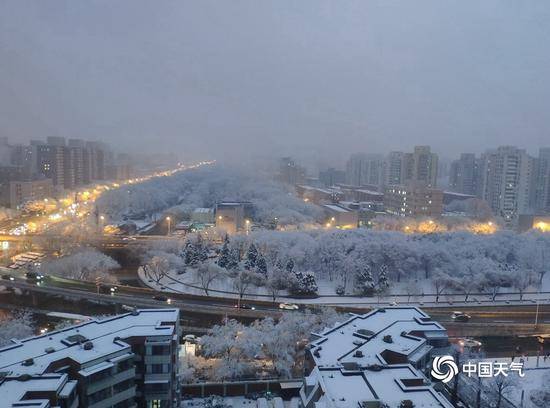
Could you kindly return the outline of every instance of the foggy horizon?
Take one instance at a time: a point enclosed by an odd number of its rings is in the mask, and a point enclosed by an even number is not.
[[[550,80],[546,71],[550,63],[549,3],[520,1],[471,3],[430,1],[389,3],[377,1],[336,3],[332,2],[182,2],[106,1],[74,2],[5,1],[0,4],[0,88],[4,96],[0,103],[0,134],[15,143],[52,136],[103,140],[116,149],[134,152],[173,152],[185,159],[241,160],[258,157],[290,155],[338,166],[353,152],[384,153],[394,150],[411,151],[414,145],[428,145],[443,158],[456,158],[462,152],[478,153],[502,145],[515,145],[532,153],[548,144],[550,119],[546,111],[550,103]]]

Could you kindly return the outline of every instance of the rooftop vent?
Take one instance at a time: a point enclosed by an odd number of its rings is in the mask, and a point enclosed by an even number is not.
[[[24,366],[31,366],[35,363],[34,362],[33,358],[29,358],[29,359],[24,360],[22,364]]]
[[[360,358],[364,357],[363,352],[360,350],[356,350],[353,356],[359,358]]]
[[[366,365],[365,368],[366,370],[371,371],[377,372],[381,371],[383,367],[380,365],[376,364]]]
[[[69,346],[75,345],[76,344],[80,344],[86,342],[88,339],[84,336],[80,334],[74,334],[69,336],[62,340],[63,343]]]
[[[133,316],[137,316],[139,315],[139,311],[137,309],[133,309],[135,310],[132,310],[131,315]]]
[[[32,377],[30,374],[23,374],[17,377],[18,382],[19,381],[24,382],[29,380],[33,378]]]
[[[54,352],[56,350],[52,347],[47,347],[45,350],[46,353],[49,354]]]
[[[84,350],[89,350],[93,349],[94,346],[93,343],[94,342],[88,341],[83,345]]]

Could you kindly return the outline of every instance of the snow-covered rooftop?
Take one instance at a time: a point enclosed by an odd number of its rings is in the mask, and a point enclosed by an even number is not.
[[[327,204],[322,206],[324,207],[335,212],[346,213],[350,212],[350,210],[344,207],[338,205],[332,204]]]
[[[431,387],[420,370],[412,367],[427,357],[433,349],[427,339],[441,339],[446,342],[447,335],[444,328],[419,309],[414,307],[394,307],[372,311],[364,315],[353,315],[349,320],[315,336],[319,337],[309,345],[316,368],[312,374],[325,393],[322,401],[326,407],[339,407],[356,406],[363,401],[381,400],[392,406],[397,406],[401,400],[411,399],[417,407],[451,407],[449,403]]]
[[[3,407],[10,407],[14,406],[21,407],[31,407],[36,408],[49,407],[50,403],[48,399],[43,396],[30,399],[29,395],[45,395],[45,393],[52,393],[58,395],[70,394],[71,389],[75,387],[75,381],[69,382],[67,374],[61,374],[53,373],[38,376],[24,377],[7,377],[0,381],[0,399]]]
[[[35,375],[44,373],[52,362],[67,358],[82,364],[94,361],[106,356],[116,354],[124,354],[130,352],[130,346],[120,339],[141,336],[166,336],[170,339],[175,333],[174,324],[179,317],[179,309],[150,309],[124,314],[101,320],[94,319],[75,326],[38,336],[16,341],[10,345],[0,349],[0,372],[8,372],[12,375],[29,374]],[[87,342],[91,342],[94,346],[88,349],[83,345]],[[30,359],[32,359],[32,364],[21,364]]]
[[[211,213],[213,212],[213,208],[211,208],[197,207],[199,208],[195,208],[193,212],[196,213]]]

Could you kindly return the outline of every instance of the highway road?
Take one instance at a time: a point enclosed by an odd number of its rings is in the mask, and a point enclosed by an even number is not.
[[[255,309],[235,309],[235,300],[217,297],[179,293],[161,293],[152,289],[118,285],[115,293],[97,293],[96,283],[67,280],[49,276],[41,283],[30,281],[14,272],[9,272],[14,276],[14,280],[1,280],[0,284],[32,293],[60,296],[70,299],[83,299],[100,304],[112,304],[143,308],[176,307],[180,308],[184,314],[198,314],[222,317],[226,316],[247,320],[251,320],[268,316],[277,317],[284,313],[294,313],[291,311],[283,311],[270,301],[244,300],[243,303]],[[538,329],[534,329],[536,305],[527,303],[526,305],[488,306],[480,306],[460,307],[460,310],[473,316],[469,322],[458,323],[452,320],[451,315],[456,306],[440,307],[421,307],[429,314],[448,329],[450,334],[459,336],[474,335],[501,334],[505,335],[522,334],[537,334],[546,335],[550,334],[550,305],[539,305]],[[372,309],[370,307],[337,307],[340,312],[364,313]],[[152,299],[159,294],[169,299],[168,301]],[[110,284],[102,287],[101,292],[109,292]]]

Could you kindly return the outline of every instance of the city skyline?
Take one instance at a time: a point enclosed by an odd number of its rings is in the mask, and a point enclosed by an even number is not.
[[[316,158],[345,157],[353,149],[374,151],[409,150],[415,145],[429,145],[444,158],[456,151],[480,153],[486,147],[521,143],[531,153],[549,137],[549,123],[544,107],[549,105],[550,81],[545,73],[550,62],[547,47],[550,31],[543,18],[550,12],[547,2],[488,2],[473,4],[352,2],[344,8],[330,2],[290,4],[243,2],[230,5],[204,2],[143,3],[130,7],[129,3],[59,2],[55,8],[42,2],[6,1],[0,7],[0,56],[6,63],[0,75],[0,86],[9,97],[2,101],[0,133],[17,142],[50,136],[101,140],[130,149],[180,150],[186,159],[196,156],[237,161],[248,156],[287,155],[297,150]]]

